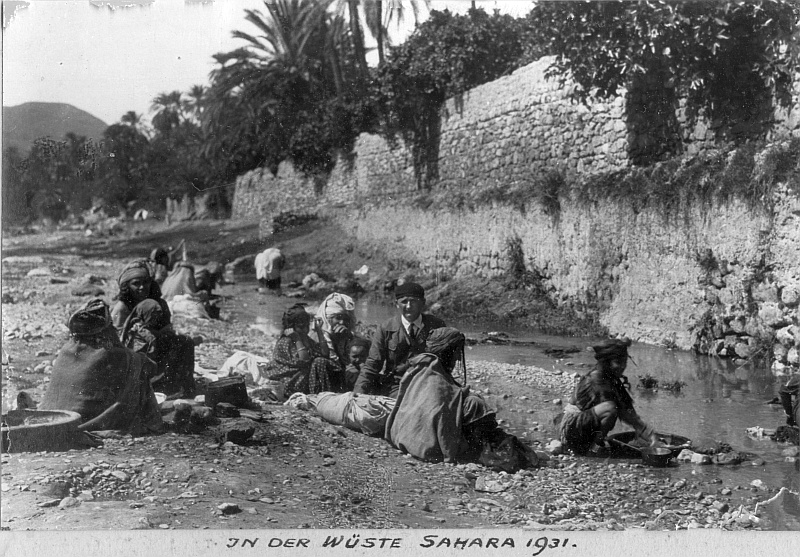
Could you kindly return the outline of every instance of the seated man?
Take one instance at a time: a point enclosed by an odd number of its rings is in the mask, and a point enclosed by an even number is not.
[[[661,444],[653,429],[642,420],[634,410],[633,401],[627,389],[628,382],[624,374],[627,365],[628,347],[631,343],[630,339],[609,339],[593,348],[597,362],[596,367],[587,375],[581,378],[569,404],[565,407],[561,425],[561,440],[566,448],[578,454],[590,453],[600,457],[607,452],[606,436],[614,427],[618,418],[635,429],[639,437],[648,441],[653,445]]]
[[[149,378],[157,373],[157,365],[144,355],[123,347],[112,324],[108,306],[103,300],[97,298],[89,301],[71,316],[68,322],[70,338],[62,348],[53,364],[53,372],[44,399],[39,408],[43,410],[66,410],[76,412],[82,416],[85,430],[109,429],[122,430],[135,434],[161,431],[163,426],[157,402]]]
[[[787,417],[786,422],[787,425],[797,427],[800,423],[800,374],[794,374],[785,385],[782,386],[779,393],[781,404]]]
[[[354,387],[353,392],[360,394],[376,394],[393,397],[397,396],[400,380],[407,367],[407,360],[426,351],[426,340],[431,331],[446,326],[442,320],[434,316],[422,313],[425,307],[425,291],[419,284],[408,282],[395,287],[396,304],[401,313],[380,326],[373,336],[368,358],[362,368]]]

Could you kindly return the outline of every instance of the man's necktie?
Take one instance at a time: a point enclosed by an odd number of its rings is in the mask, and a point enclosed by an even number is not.
[[[409,335],[411,339],[416,340],[418,329],[417,331],[417,326],[412,323],[409,326]]]

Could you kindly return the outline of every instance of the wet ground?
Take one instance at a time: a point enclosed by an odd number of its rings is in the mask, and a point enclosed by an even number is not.
[[[508,476],[476,465],[427,464],[406,457],[381,440],[326,424],[311,414],[281,406],[266,406],[264,422],[251,422],[256,434],[244,445],[220,442],[219,431],[107,441],[103,448],[75,452],[2,455],[2,526],[15,529],[390,527],[459,528],[504,527],[538,529],[725,528],[800,529],[797,498],[785,494],[756,513],[756,505],[778,494],[782,486],[798,492],[797,464],[781,454],[789,446],[746,436],[746,427],[773,428],[784,420],[778,407],[764,403],[775,395],[778,380],[760,368],[736,367],[683,353],[636,345],[631,352],[637,365],[628,368],[632,384],[646,372],[664,382],[680,380],[686,383],[679,394],[633,389],[638,411],[661,430],[685,435],[698,442],[723,441],[737,449],[755,453],[764,462],[727,467],[684,464],[665,469],[644,468],[638,460],[554,456],[540,468]],[[114,294],[113,279],[128,256],[148,252],[154,241],[146,237],[126,238],[123,250],[114,238],[88,243],[72,236],[54,240],[50,237],[24,239],[4,249],[3,275],[3,349],[11,358],[3,367],[3,389],[7,397],[24,388],[40,398],[49,376],[47,366],[64,340],[66,315],[82,301],[69,293],[89,272],[106,280],[108,297]],[[493,338],[505,344],[476,344],[469,349],[469,383],[497,408],[502,425],[540,450],[556,435],[553,422],[574,384],[574,374],[590,367],[589,339],[538,335],[515,328],[497,336],[498,325],[450,321],[475,339]],[[297,300],[260,293],[245,275],[222,289],[224,321],[175,320],[178,330],[206,337],[197,354],[198,364],[213,370],[236,349],[269,356],[281,310]],[[358,316],[364,324],[379,322],[393,312],[380,298],[362,297]],[[229,245],[248,245],[250,232],[223,224],[211,231]],[[28,276],[32,269],[48,269],[41,274]],[[213,254],[213,241],[203,244]]]

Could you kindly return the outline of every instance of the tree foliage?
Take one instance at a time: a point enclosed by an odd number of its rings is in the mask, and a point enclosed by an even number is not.
[[[332,169],[338,150],[349,150],[364,122],[370,120],[369,111],[363,111],[363,77],[350,38],[351,32],[347,19],[330,10],[331,2],[318,2],[311,0],[264,1],[266,12],[247,10],[245,19],[259,31],[258,35],[241,31],[234,32],[234,36],[246,41],[246,45],[233,51],[215,55],[218,67],[212,72],[206,107],[202,120],[207,144],[204,152],[213,159],[228,158],[229,164],[225,172],[230,177],[259,166],[265,166],[275,172],[280,162],[289,159],[299,168],[310,173],[323,173]]]
[[[581,86],[574,92],[582,101],[591,96],[606,98],[618,95],[623,88],[633,89],[655,76],[664,90],[670,90],[673,97],[685,99],[690,124],[702,112],[725,139],[747,138],[764,133],[764,127],[738,135],[736,124],[742,124],[754,114],[763,121],[774,102],[783,106],[791,105],[792,79],[800,52],[797,22],[800,17],[800,8],[794,0],[759,0],[751,2],[644,1],[632,2],[539,2],[527,17],[531,27],[536,29],[541,51],[555,55],[555,61],[549,72],[563,80],[571,78]]]
[[[437,166],[441,106],[447,98],[460,96],[469,89],[497,78],[517,68],[523,52],[524,27],[521,20],[496,12],[491,15],[480,9],[470,9],[467,15],[455,15],[448,11],[432,11],[429,18],[417,28],[404,44],[390,49],[387,62],[378,70],[380,112],[383,118],[384,134],[391,138],[398,134],[409,144],[413,155],[418,187],[429,188],[438,177]]]

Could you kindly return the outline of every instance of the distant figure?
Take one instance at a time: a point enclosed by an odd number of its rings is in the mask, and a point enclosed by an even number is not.
[[[396,304],[400,314],[380,326],[373,336],[368,358],[362,368],[353,390],[356,394],[376,394],[396,398],[400,385],[400,380],[407,368],[409,359],[426,351],[426,341],[432,330],[446,326],[444,322],[435,316],[423,313],[426,304],[424,288],[420,285],[410,281],[395,288]]]
[[[162,247],[154,248],[149,257],[155,263],[154,280],[160,287],[171,271],[175,262],[179,260],[178,254],[185,248],[185,242],[183,239],[174,250],[170,247],[166,248]]]
[[[268,248],[256,256],[254,264],[257,278],[262,287],[272,290],[279,290],[281,286],[281,272],[285,265],[285,258],[280,249],[280,245],[276,245]]]
[[[166,249],[160,247],[154,249],[150,255],[150,259],[155,263],[154,276],[154,280],[159,286],[162,285],[169,274],[170,266],[169,255]]]
[[[165,281],[160,285],[162,297],[168,301],[179,295],[188,295],[198,297],[205,301],[209,297],[205,290],[201,296],[198,290],[195,278],[195,268],[191,263],[184,261],[177,262]]]

